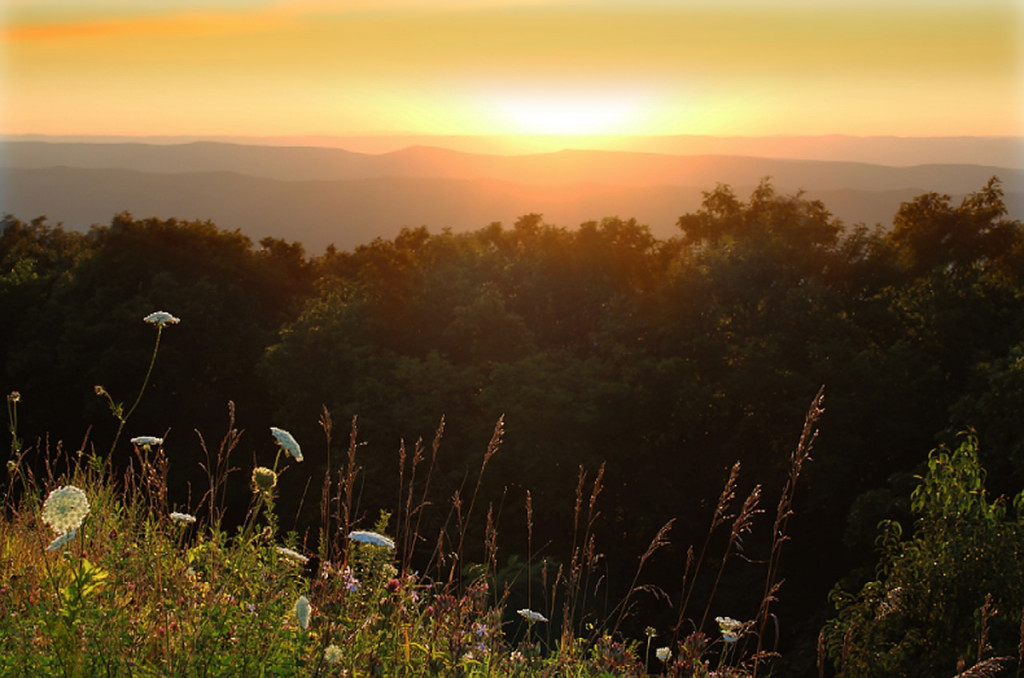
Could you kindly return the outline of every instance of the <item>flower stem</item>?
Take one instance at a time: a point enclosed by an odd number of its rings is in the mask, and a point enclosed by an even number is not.
[[[112,444],[110,452],[112,456],[128,419],[138,406],[147,387],[154,367],[160,343],[163,326],[157,325],[157,334],[149,364],[141,387],[133,403],[126,413],[118,416],[119,425]]]

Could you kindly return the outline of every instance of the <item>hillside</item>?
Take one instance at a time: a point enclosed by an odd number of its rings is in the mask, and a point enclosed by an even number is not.
[[[23,141],[3,143],[3,212],[29,219],[42,215],[76,230],[107,221],[122,210],[140,216],[210,220],[253,237],[273,236],[301,241],[314,252],[331,244],[347,249],[378,237],[390,237],[406,226],[467,231],[497,221],[508,224],[525,213],[541,213],[548,222],[569,227],[610,216],[638,219],[660,238],[674,235],[677,217],[698,207],[703,192],[723,182],[744,196],[765,176],[782,192],[804,191],[808,198],[821,199],[844,223],[886,224],[901,202],[926,191],[947,193],[957,198],[980,187],[995,174],[1007,190],[1006,201],[1012,217],[1024,216],[1024,195],[1013,188],[1024,184],[1024,169],[964,164],[932,164],[901,167],[849,162],[708,155],[683,156],[615,151],[573,151],[517,156],[483,155],[420,146],[374,156],[331,148],[259,146],[205,142],[171,145],[124,143],[52,143]]]

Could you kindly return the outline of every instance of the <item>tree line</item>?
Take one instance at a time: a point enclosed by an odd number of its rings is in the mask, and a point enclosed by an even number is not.
[[[126,433],[166,436],[173,490],[186,502],[201,474],[198,435],[213,441],[227,429],[229,401],[246,436],[240,455],[267,455],[266,426],[283,426],[302,441],[306,462],[282,481],[282,516],[291,509],[300,532],[327,463],[336,471],[347,452],[349,424],[355,416],[363,478],[360,507],[371,516],[400,504],[399,446],[433,438],[444,420],[432,496],[439,507],[474,477],[496,421],[503,417],[505,439],[482,480],[482,495],[501,514],[502,553],[513,563],[526,552],[525,495],[532,493],[535,547],[557,559],[573,525],[572,493],[582,468],[591,479],[603,467],[604,486],[595,531],[609,581],[626,580],[657,529],[675,517],[671,546],[653,558],[646,576],[674,596],[688,546],[702,538],[719,492],[735,461],[742,462],[741,492],[760,482],[772,507],[809,401],[824,384],[827,411],[796,503],[779,611],[794,665],[813,662],[813,642],[829,611],[827,592],[840,579],[852,586],[872,578],[878,522],[910,518],[907,499],[932,447],[969,427],[976,432],[993,493],[1024,487],[1024,228],[1007,214],[996,178],[960,201],[930,192],[902,205],[888,227],[841,224],[820,201],[778,193],[766,179],[744,200],[723,184],[705,193],[701,208],[678,218],[678,235],[661,241],[633,219],[609,218],[566,229],[533,214],[463,233],[416,228],[348,250],[308,255],[301,244],[271,237],[257,242],[208,222],[136,218],[124,213],[81,234],[47,222],[4,216],[0,245],[0,388],[20,392],[18,435],[29,444],[104,445],[117,426],[94,387],[130,401],[148,365],[153,333],[139,320],[153,310],[168,310],[183,320],[165,333],[150,387]],[[723,614],[742,615],[750,604],[739,589],[722,592]],[[745,547],[751,561],[763,556],[764,543],[753,537]],[[327,446],[321,423],[327,412],[334,422],[334,440]],[[127,464],[131,448],[126,442],[111,461]]]

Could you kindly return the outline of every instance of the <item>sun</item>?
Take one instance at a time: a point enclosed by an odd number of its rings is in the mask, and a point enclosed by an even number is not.
[[[532,94],[507,94],[492,96],[488,103],[491,116],[505,134],[576,136],[637,134],[642,131],[646,103],[637,97],[626,96],[583,94],[555,94],[547,93],[542,95]]]

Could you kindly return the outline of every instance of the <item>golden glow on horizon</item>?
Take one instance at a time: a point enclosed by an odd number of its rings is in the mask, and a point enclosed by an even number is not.
[[[0,44],[5,58],[0,132],[11,134],[210,135],[366,134],[403,132],[423,134],[559,134],[581,141],[598,134],[761,134],[1024,135],[1021,11],[1012,0],[973,3],[857,3],[853,1],[757,3],[729,0],[672,5],[651,0],[595,1],[588,10],[574,3],[524,1],[456,0],[434,3],[304,0],[298,2],[154,0],[151,10],[129,2],[105,0],[83,6],[51,0],[11,0]]]
[[[645,133],[644,116],[647,103],[636,95],[627,93],[590,94],[510,92],[493,97],[489,102],[493,117],[497,125],[508,132],[528,135],[558,135],[577,136],[613,134]]]

